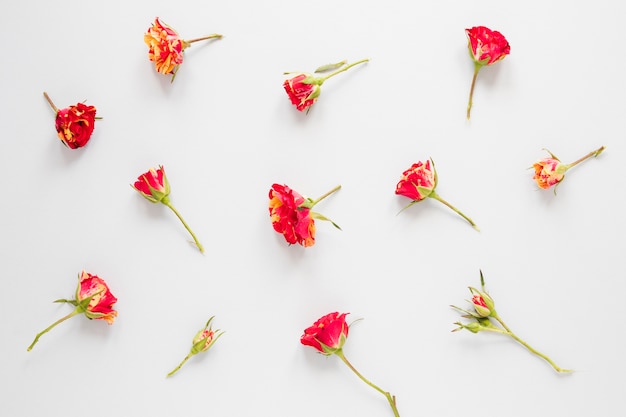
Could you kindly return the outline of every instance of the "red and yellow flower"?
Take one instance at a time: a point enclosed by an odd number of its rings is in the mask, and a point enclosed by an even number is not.
[[[315,231],[316,233],[315,219],[330,221],[335,227],[339,228],[334,222],[319,213],[315,212],[311,210],[316,204],[329,195],[340,189],[340,185],[336,187],[316,200],[306,199],[301,195],[286,185],[273,184],[269,192],[269,212],[273,227],[276,232],[281,233],[289,244],[299,244],[305,247],[312,246],[315,242]]]
[[[157,168],[151,168],[146,172],[139,176],[132,187],[144,198],[153,203],[161,203],[171,209],[182,223],[194,240],[195,244],[202,253],[204,249],[195,234],[171,202],[169,197],[170,191],[170,185],[162,165]]]
[[[343,313],[333,312],[322,317],[316,321],[313,325],[306,329],[301,337],[301,344],[313,347],[320,353],[327,355],[331,355],[342,348],[348,336],[349,328],[345,318],[348,313]]]
[[[477,26],[465,30],[468,40],[468,49],[475,66],[470,92],[467,113],[467,119],[469,120],[471,111],[473,94],[475,83],[478,73],[482,67],[493,64],[505,58],[510,52],[510,46],[507,40],[500,32],[492,30],[483,26]]]
[[[102,279],[83,270],[78,277],[79,282],[75,294],[75,299],[70,300],[64,299],[55,300],[55,302],[62,303],[67,303],[75,306],[75,309],[69,314],[58,320],[44,330],[37,334],[35,338],[27,350],[30,351],[38,341],[40,337],[62,322],[78,314],[83,314],[89,319],[104,320],[111,326],[118,314],[112,307],[117,302],[117,298],[112,294],[106,282]]]
[[[44,96],[52,108],[56,112],[55,127],[59,138],[63,144],[72,149],[80,148],[86,145],[90,139],[95,128],[96,110],[95,106],[89,106],[82,103],[78,103],[62,109],[57,108],[45,91]]]
[[[222,37],[222,35],[214,34],[200,38],[189,40],[182,39],[175,30],[156,17],[154,22],[144,35],[144,42],[149,47],[148,56],[150,60],[155,63],[156,71],[162,74],[172,74],[172,82],[179,67],[183,62],[183,53],[193,42]]]
[[[541,189],[549,189],[550,187],[558,185],[564,178],[565,174],[568,170],[591,157],[597,157],[606,148],[602,145],[601,147],[591,152],[579,159],[569,164],[564,164],[554,155],[551,152],[547,151],[550,155],[550,157],[541,159],[533,164],[534,172],[533,179]]]
[[[432,198],[442,203],[454,211],[462,217],[477,230],[479,230],[476,224],[468,217],[437,194],[435,190],[438,183],[438,178],[433,161],[430,159],[425,162],[419,161],[403,172],[402,176],[396,187],[395,193],[409,198],[413,201],[403,208],[403,210],[427,198]]]

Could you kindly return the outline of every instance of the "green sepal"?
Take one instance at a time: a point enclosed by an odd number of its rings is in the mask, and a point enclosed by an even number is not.
[[[306,198],[305,201],[298,206],[297,209],[311,209],[316,203],[313,199],[309,198]]]
[[[434,187],[432,188],[428,188],[420,186],[415,187],[422,197],[426,198],[430,196],[433,192],[434,191]]]
[[[399,214],[410,207],[417,203],[418,203],[423,200],[414,200],[412,201],[398,212],[398,214]]]
[[[326,72],[332,70],[338,69],[347,64],[347,63],[346,59],[337,63],[331,64],[327,64],[319,67],[313,72],[317,73]]]
[[[328,221],[335,227],[340,230],[343,230],[338,225],[328,218],[321,214],[316,212],[310,212],[310,214],[312,218],[324,221]]]
[[[72,305],[77,306],[78,305],[76,300],[58,299],[52,302],[55,303],[68,303]]]

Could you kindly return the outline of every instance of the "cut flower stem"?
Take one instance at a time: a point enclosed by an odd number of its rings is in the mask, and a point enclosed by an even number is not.
[[[80,308],[77,308],[69,314],[56,321],[48,327],[39,333],[37,334],[35,338],[31,344],[27,349],[27,351],[31,351],[34,346],[38,341],[40,337],[46,333],[59,324],[74,316],[75,316],[81,313],[81,312]]]
[[[220,39],[224,36],[220,34],[212,34],[204,37],[196,38],[189,40],[184,40],[185,45],[186,44],[191,44],[200,41],[211,39]]]
[[[319,85],[320,85],[328,79],[351,68],[352,67],[362,63],[368,62],[370,60],[368,59],[363,59],[343,67],[338,70],[331,73],[323,77],[319,78],[318,86]]]
[[[566,165],[566,168],[569,169],[575,166],[591,157],[596,157],[605,150],[605,146],[601,146],[601,147],[591,152],[577,160],[571,163]]]
[[[511,330],[498,315],[492,317],[498,321],[503,328],[504,328],[504,332],[501,332],[510,336],[515,340],[521,344],[528,350],[532,353],[540,357],[549,363],[557,372],[562,373],[570,373],[574,370],[564,369],[556,365],[556,364],[551,358],[544,354],[538,351],[532,347],[526,342],[515,334]]]
[[[454,211],[466,220],[473,227],[478,231],[480,231],[480,230],[473,220],[467,216],[455,207],[448,202],[442,198],[435,192],[433,191],[428,197],[434,198],[436,200],[442,203]]]
[[[48,102],[53,110],[54,110],[56,114],[57,112],[58,114],[59,110],[55,104],[53,102],[47,93],[48,92],[44,92],[43,94],[45,98]]]
[[[473,95],[475,84],[477,77],[478,74],[483,65],[478,63],[475,63],[474,73],[473,75],[469,96],[469,98],[467,110],[467,120],[469,120],[472,106]]]
[[[368,385],[376,390],[382,394],[386,397],[391,407],[395,417],[399,417],[399,413],[397,409],[396,401],[395,396],[391,395],[389,392],[385,391],[364,377],[348,360],[343,353],[344,352],[340,349],[333,353],[342,359],[342,360],[359,378]]]
[[[311,204],[309,208],[311,208],[321,201],[335,192],[341,189],[341,185],[339,185],[334,188],[316,199]]]
[[[191,235],[196,245],[202,254],[203,252],[204,254],[204,249],[202,245],[199,241],[194,233],[186,222],[181,215],[171,203],[166,199],[165,199],[161,202],[165,205],[170,208],[179,219],[187,230]]]
[[[180,362],[180,364],[169,373],[168,372],[167,377],[169,377],[171,376],[179,370],[193,355],[191,352]]]

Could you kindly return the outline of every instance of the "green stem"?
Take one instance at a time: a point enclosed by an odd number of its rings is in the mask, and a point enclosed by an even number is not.
[[[321,196],[312,202],[311,206],[308,208],[312,208],[311,209],[318,203],[335,192],[341,189],[341,185],[339,185],[334,188]]]
[[[579,159],[571,163],[566,165],[567,169],[569,169],[573,167],[591,157],[596,157],[601,153],[602,153],[605,148],[605,146],[601,146],[601,147],[591,152]]]
[[[433,198],[442,203],[454,211],[462,217],[468,222],[478,231],[480,231],[480,230],[477,225],[473,222],[473,220],[464,214],[462,212],[442,198],[436,193],[434,191],[427,197],[429,197]]]
[[[196,38],[189,40],[185,40],[184,43],[189,44],[200,41],[211,39],[215,38],[220,39],[224,36],[220,34],[212,34],[204,37]]]
[[[203,247],[199,241],[196,236],[188,225],[177,210],[175,208],[169,201],[162,200],[161,202],[165,205],[170,208],[179,219],[187,230],[191,235],[196,245],[199,249],[201,253],[205,252]]]
[[[169,373],[168,372],[167,377],[169,377],[171,376],[179,370],[187,361],[192,355],[193,357],[192,353],[189,353],[180,363],[180,364]]]
[[[340,69],[327,75],[328,76],[321,77],[318,84],[321,86],[323,82],[324,82],[328,79],[351,68],[352,67],[362,63],[367,62],[370,60],[368,59],[363,59],[361,60],[343,67]]]
[[[382,394],[386,397],[391,407],[395,417],[399,417],[399,413],[397,409],[396,400],[394,395],[393,397],[390,393],[383,390],[379,387],[371,382],[367,379],[359,372],[355,369],[353,365],[349,362],[343,353],[341,349],[337,351],[336,350],[335,355],[339,356],[344,363],[364,382],[368,385],[376,390]]]
[[[507,332],[511,337],[521,344],[532,353],[542,358],[550,364],[557,372],[562,373],[568,373],[574,371],[568,369],[564,369],[558,366],[546,355],[538,351],[532,347],[530,345],[520,338],[514,333],[511,330],[504,322],[500,317],[496,315],[494,317]]]
[[[475,67],[471,85],[469,96],[469,100],[467,110],[467,120],[471,119],[470,118],[470,111],[471,113],[473,95],[475,84],[479,70],[484,66],[478,63],[475,63]]]
[[[40,337],[49,331],[57,325],[74,316],[81,313],[80,312],[78,308],[74,310],[74,311],[58,320],[48,327],[39,333],[37,334],[35,338],[31,344],[27,349],[27,351],[31,351],[34,346],[38,341]]]
[[[43,94],[45,98],[48,102],[51,107],[55,112],[56,113],[58,113],[59,110],[48,95],[47,92],[44,92]]]

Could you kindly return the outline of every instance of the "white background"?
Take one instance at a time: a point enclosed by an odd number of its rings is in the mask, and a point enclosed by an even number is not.
[[[571,7],[558,2],[453,1],[410,3],[397,1],[112,1],[102,2],[5,2],[0,18],[3,43],[0,76],[0,176],[2,183],[0,314],[0,417],[49,415],[392,416],[384,397],[360,381],[335,357],[325,357],[298,342],[303,330],[324,314],[339,310],[355,321],[344,349],[352,363],[376,384],[396,395],[400,416],[621,416],[625,410],[623,312],[626,292],[623,237],[626,233],[624,185],[626,90],[623,17],[626,7],[619,0],[582,1]],[[319,221],[315,247],[290,246],[270,227],[266,195],[273,182],[284,183],[313,199],[340,183],[344,188],[315,207],[344,229]],[[465,306],[469,285],[478,287],[481,268],[500,314],[519,335],[575,374],[563,376],[504,335],[449,332],[459,317],[448,305]],[[75,317],[45,335],[31,352],[25,352],[36,333],[72,310],[52,300],[72,297],[82,268],[105,279],[119,299],[115,324]],[[188,39],[218,32],[224,39],[192,45],[173,84],[149,63],[142,36],[157,15]],[[438,193],[475,220],[480,233],[433,199],[396,214],[409,200],[393,194],[401,173],[413,163],[433,157],[439,173]],[[511,55],[478,75],[471,122],[464,118],[472,72],[464,28],[482,24],[505,34],[511,45]],[[324,63],[372,59],[326,82],[309,115],[295,111],[282,88],[283,71],[311,71]],[[87,147],[77,150],[66,149],[55,136],[54,114],[42,96],[45,90],[60,108],[85,100],[102,116]],[[129,186],[143,171],[164,164],[172,187],[171,199],[207,248],[204,256],[194,249],[184,228],[166,206],[149,204]],[[528,168],[549,149],[567,163],[603,145],[605,153],[572,169],[556,192],[538,189]],[[194,357],[171,379],[164,376],[187,354],[193,336],[212,314],[225,335],[205,354]]]

